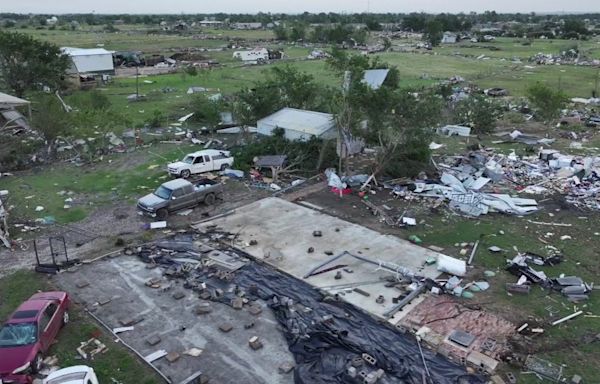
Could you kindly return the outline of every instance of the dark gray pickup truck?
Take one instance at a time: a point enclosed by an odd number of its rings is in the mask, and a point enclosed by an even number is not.
[[[139,199],[137,205],[138,210],[144,214],[163,220],[171,213],[180,210],[193,207],[201,203],[211,205],[215,203],[216,199],[222,199],[223,187],[220,183],[207,179],[198,180],[193,184],[185,179],[176,179],[164,183],[153,192]]]

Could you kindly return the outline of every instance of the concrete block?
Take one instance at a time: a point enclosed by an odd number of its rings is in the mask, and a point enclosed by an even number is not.
[[[231,304],[234,309],[242,309],[243,305],[243,299],[238,297],[232,299]]]
[[[500,376],[496,375],[490,377],[490,381],[494,384],[506,384],[506,383]]]
[[[76,282],[76,287],[81,289],[82,288],[88,287],[90,284],[90,283],[86,281],[81,281],[81,280]]]
[[[154,346],[161,342],[161,340],[160,336],[156,335],[152,335],[146,339],[146,343],[150,345],[150,346]]]
[[[173,363],[179,359],[180,357],[179,353],[175,352],[171,352],[166,355],[167,362],[168,361],[170,362],[168,363]]]
[[[362,359],[368,364],[374,366],[375,366],[377,362],[375,358],[370,355],[366,353],[363,353],[362,355]]]
[[[185,297],[185,293],[184,293],[181,291],[176,291],[178,292],[174,292],[172,296],[175,300],[179,300]]]
[[[352,357],[351,364],[354,367],[359,367],[363,365],[364,361],[361,356],[357,356],[353,358]]]
[[[263,347],[263,345],[258,336],[252,336],[249,340],[249,345],[253,350],[257,350]]]
[[[294,369],[295,365],[293,363],[289,362],[285,362],[281,364],[278,369],[279,373],[284,374],[286,374],[290,372]]]
[[[260,315],[258,314],[262,313],[262,309],[259,304],[254,304],[249,307],[248,310],[252,315]]]
[[[583,384],[582,377],[578,375],[575,374],[571,379],[571,384]]]
[[[111,298],[103,297],[97,300],[98,304],[101,306],[105,305],[111,302]]]
[[[204,300],[209,300],[211,297],[211,293],[207,291],[204,291],[199,294],[199,297]]]
[[[476,351],[473,351],[467,356],[466,361],[472,365],[478,368],[482,368],[485,372],[492,373],[494,372],[499,364],[500,363],[496,360],[481,353]]]
[[[144,319],[143,318],[138,316],[139,317],[130,317],[124,318],[119,321],[120,322],[122,326],[131,326],[140,322]]]
[[[509,372],[505,375],[507,379],[509,384],[517,384],[517,379],[513,373],[511,372]]]
[[[233,325],[229,323],[223,323],[219,326],[219,330],[220,330],[225,333],[229,332],[233,329]]]
[[[356,377],[357,373],[357,371],[356,367],[353,366],[349,366],[347,370],[348,375],[353,378]]]
[[[212,310],[210,306],[210,303],[204,302],[205,303],[201,303],[195,308],[195,312],[197,315],[201,315],[210,313]]]

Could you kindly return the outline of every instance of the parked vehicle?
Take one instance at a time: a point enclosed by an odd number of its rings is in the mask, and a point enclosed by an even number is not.
[[[164,183],[153,192],[139,199],[137,205],[138,210],[144,214],[163,220],[171,213],[180,210],[193,207],[201,203],[211,205],[215,203],[216,199],[222,199],[223,187],[220,183],[207,179],[202,179],[193,184],[186,180],[182,179],[176,179]]]
[[[194,174],[209,172],[217,170],[224,170],[232,166],[234,160],[229,151],[225,151],[210,149],[187,154],[182,161],[180,161],[168,164],[168,171],[170,175],[177,177],[187,178]]]
[[[30,374],[38,372],[42,368],[43,355],[49,348],[60,330],[69,320],[68,310],[70,299],[66,292],[54,291],[56,292],[47,292],[37,293],[20,305],[0,329],[0,383],[31,383]]]
[[[46,378],[43,380],[43,384],[99,384],[96,374],[92,368],[84,365],[79,365],[58,370],[52,373]]]

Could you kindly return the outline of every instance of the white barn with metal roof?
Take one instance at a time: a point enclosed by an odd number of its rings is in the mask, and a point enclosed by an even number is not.
[[[70,57],[72,64],[67,73],[76,74],[114,74],[115,71],[113,61],[113,51],[109,51],[102,48],[82,49],[83,48],[61,47],[62,53]]]
[[[289,140],[300,140],[305,141],[313,137],[325,139],[334,139],[337,135],[333,115],[325,113],[289,108],[285,108],[262,119],[257,122],[257,130],[259,134],[268,135],[272,135],[275,128],[280,128],[284,130],[284,136]]]

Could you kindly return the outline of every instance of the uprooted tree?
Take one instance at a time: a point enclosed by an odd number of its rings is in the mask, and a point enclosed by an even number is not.
[[[53,44],[37,40],[28,35],[20,33],[0,31],[0,83],[2,87],[13,92],[18,97],[23,97],[27,90],[39,90],[43,86],[47,86],[53,89],[58,89],[62,85],[65,72],[69,65],[69,58],[62,54],[59,48]]]

